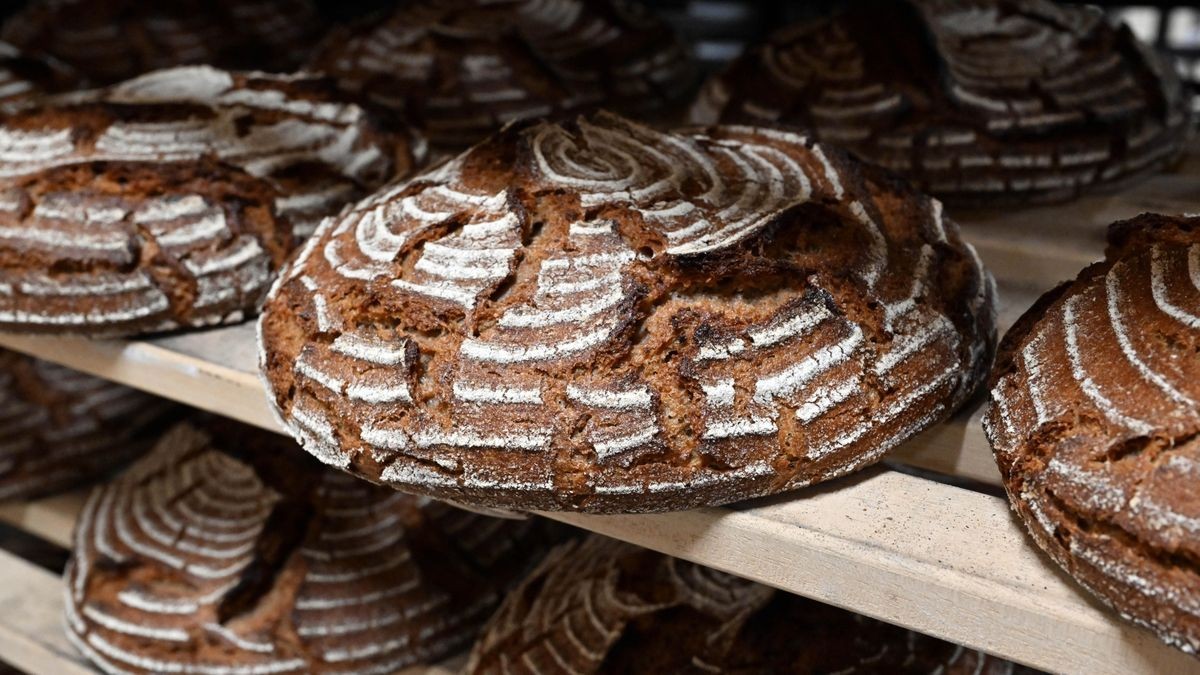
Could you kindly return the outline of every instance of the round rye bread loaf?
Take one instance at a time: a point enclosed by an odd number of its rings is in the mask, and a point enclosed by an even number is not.
[[[840,673],[892,675],[999,675],[1026,671],[997,658],[710,569],[598,536],[557,548],[538,569],[509,594],[476,643],[465,671],[466,675],[586,675],[608,673],[736,674],[741,675]]]
[[[1200,646],[1200,387],[1200,218],[1145,215],[1110,226],[1107,259],[1084,270],[1077,279],[1045,295],[1006,335],[993,377],[992,399],[983,421],[1013,506],[1038,545],[1077,580],[1127,618],[1148,627],[1169,643],[1193,655]]]
[[[345,99],[327,78],[308,75],[277,75],[227,72],[202,65],[157,71],[104,89],[60,95],[44,105],[0,118],[0,177],[23,176],[49,167],[89,160],[161,162],[216,158],[273,183],[280,193],[276,206],[280,215],[291,221],[299,238],[311,233],[318,221],[391,179],[409,173],[424,156],[424,143]]]
[[[212,64],[220,67],[289,72],[298,66],[320,34],[321,22],[312,0],[171,0],[167,2],[148,2],[144,0],[31,0],[7,19],[0,30],[0,38],[32,53],[52,56],[70,65],[96,83],[109,83],[135,76],[151,70],[187,64]]]
[[[851,10],[784,27],[707,83],[691,110],[692,122],[780,123],[802,128],[823,142],[836,143],[869,162],[896,171],[926,191],[956,203],[979,204],[1063,200],[1096,186],[1112,186],[1161,169],[1179,156],[1190,133],[1190,97],[1168,63],[1144,47],[1126,26],[1114,27],[1098,8],[1031,0],[882,0],[851,4]]]
[[[479,506],[604,512],[680,509],[744,499],[840,476],[879,459],[887,450],[950,413],[975,387],[990,363],[994,330],[991,279],[937,203],[792,133],[736,126],[662,134],[605,112],[561,124],[546,122],[513,126],[430,173],[390,186],[326,223],[278,280],[260,323],[261,365],[274,407],[305,449],[327,463],[398,488]]]
[[[165,400],[43,361],[0,349],[0,500],[37,497],[64,490],[104,477],[150,447],[176,408]]]
[[[407,3],[386,16],[369,18],[331,32],[308,65],[312,70],[328,72],[347,90],[358,92],[379,105],[402,111],[436,144],[463,149],[509,122],[597,104],[623,112],[677,119],[696,79],[696,70],[687,49],[672,29],[639,3],[624,0],[421,0]]]
[[[0,182],[0,330],[116,336],[237,322],[256,311],[292,244],[290,226],[274,214],[276,193],[268,183],[235,169],[207,161],[178,163],[88,162],[49,168]]]
[[[359,481],[311,462],[288,438],[222,421],[207,429],[185,422],[164,435],[155,449],[116,480],[94,491],[81,514],[66,575],[66,623],[69,638],[92,663],[107,673],[220,673],[228,675],[275,673],[393,673],[413,664],[443,659],[467,647],[503,596],[553,545],[547,521],[489,518]]]

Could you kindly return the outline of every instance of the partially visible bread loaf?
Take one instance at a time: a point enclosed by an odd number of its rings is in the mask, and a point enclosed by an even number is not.
[[[467,646],[504,593],[549,547],[544,521],[488,518],[357,481],[312,463],[285,438],[222,421],[206,428],[184,423],[165,435],[155,449],[118,479],[94,492],[80,516],[65,581],[68,635],[93,664],[109,673],[392,673],[412,664],[444,658]]]
[[[148,448],[176,408],[164,400],[53,364],[0,349],[0,500],[37,497],[68,489],[105,477]]]
[[[28,332],[74,333],[95,336],[128,335],[240,321],[255,311],[292,245],[290,226],[274,214],[276,192],[264,181],[211,161],[150,163],[94,162],[56,166],[0,181],[0,329]],[[55,142],[70,152],[69,136],[60,135]]]
[[[816,673],[996,675],[1015,671],[1012,663],[719,572],[599,536],[557,548],[538,569],[509,594],[476,643],[465,671],[469,675],[583,675],[606,673],[668,673],[807,674]]]
[[[1164,640],[1192,654],[1200,648],[1200,375],[1200,218],[1146,215],[1111,226],[1106,260],[1084,270],[1079,277],[1044,296],[1007,334],[998,360],[991,400],[984,422],[1013,506],[1039,546],[1075,578],[1126,617],[1151,628]]]
[[[304,75],[277,76],[260,73],[231,73],[201,65],[159,71],[100,90],[56,97],[50,104],[0,119],[0,177],[26,175],[53,166],[89,160],[147,161],[186,161],[211,156],[273,182],[281,194],[277,204],[280,215],[293,222],[298,237],[309,235],[319,220],[392,178],[405,175],[424,157],[423,143],[405,129],[392,127],[342,96],[327,79]]]
[[[989,363],[994,334],[991,279],[937,202],[797,135],[769,129],[733,126],[664,134],[605,112],[561,124],[545,122],[512,127],[437,169],[391,186],[324,224],[282,276],[261,320],[262,367],[273,403],[304,448],[326,462],[395,487],[478,506],[607,512],[680,509],[735,501],[826,480],[856,470],[951,412],[980,382]]]
[[[1094,187],[1112,185],[1159,170],[1179,156],[1191,131],[1189,99],[1169,64],[1146,49],[1126,27],[1114,28],[1099,9],[1037,0],[884,0],[856,4],[839,14],[786,27],[746,53],[708,83],[690,111],[696,123],[728,122],[785,123],[851,150],[865,160],[896,171],[939,197],[967,203],[1021,202],[1069,198]]]
[[[330,73],[345,87],[387,107],[404,111],[435,143],[462,148],[477,141],[507,122],[592,105],[665,119],[692,88],[696,71],[685,46],[668,26],[635,1],[615,0],[423,0],[407,3],[387,16],[368,18],[331,33],[308,66]]]
[[[275,71],[294,71],[321,33],[320,19],[311,0],[171,0],[164,2],[140,0],[31,0],[3,23],[1,38],[29,52],[53,56],[73,66],[97,84],[127,79],[151,70],[187,64],[212,64],[220,67]]]

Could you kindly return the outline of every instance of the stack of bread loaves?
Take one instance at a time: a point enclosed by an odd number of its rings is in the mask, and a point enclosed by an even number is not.
[[[418,0],[328,30],[309,0],[178,1],[32,0],[0,30],[0,115],[0,330],[106,338],[200,329],[257,318],[259,364],[270,407],[295,440],[195,416],[163,433],[167,404],[47,364],[0,352],[1,496],[40,492],[97,476],[158,440],[151,452],[92,495],[78,522],[66,590],[67,632],[87,659],[109,673],[384,673],[465,651],[482,627],[468,673],[717,672],[1011,673],[1013,664],[609,540],[580,539],[523,511],[637,513],[719,505],[829,481],[880,461],[888,451],[953,414],[987,380],[996,346],[996,284],[941,202],[918,190],[973,204],[1066,198],[1159,170],[1178,158],[1192,121],[1172,70],[1097,11],[1040,0],[877,0],[783,29],[715,75],[699,93],[689,48],[653,11],[627,0]],[[1200,430],[1200,258],[1195,219],[1144,218],[1114,228],[1109,258],[1035,305],[1004,342],[987,422],[1010,496],[1038,543],[1106,601],[1187,651],[1200,648],[1198,538],[1187,488]]]

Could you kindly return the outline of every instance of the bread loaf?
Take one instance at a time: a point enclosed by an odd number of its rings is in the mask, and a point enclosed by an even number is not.
[[[867,465],[913,434],[946,416],[973,390],[991,360],[993,298],[990,278],[938,203],[795,134],[759,128],[721,127],[683,133],[660,133],[604,112],[566,124],[540,123],[511,128],[435,170],[389,187],[325,224],[281,277],[260,321],[261,364],[273,404],[304,448],[329,464],[407,490],[481,506],[596,511],[655,511],[729,502],[827,480]]]
[[[610,0],[423,0],[406,4],[386,16],[368,18],[330,33],[308,66],[332,74],[345,89],[361,93],[378,104],[405,112],[434,143],[462,149],[508,122],[593,105],[665,119],[690,92],[696,73],[688,51],[670,28],[637,2]]]
[[[5,350],[0,350],[0,500],[35,498],[65,490],[105,477],[146,450],[161,431],[161,426],[173,416],[176,408],[164,400],[50,363]]]
[[[1200,218],[1146,215],[1111,226],[1107,258],[1043,297],[1007,334],[998,359],[985,425],[1012,504],[1038,545],[1082,584],[1123,615],[1154,630],[1163,640],[1192,654],[1200,645],[1200,507],[1195,488],[1200,472]]]
[[[394,672],[412,664],[443,659],[468,645],[501,596],[547,546],[543,521],[496,520],[362,483],[309,462],[287,438],[222,422],[213,428],[182,424],[165,435],[154,450],[115,481],[93,492],[80,516],[65,581],[68,637],[92,663],[109,673],[218,672],[230,675],[261,673]]]
[[[783,123],[804,129],[822,141],[841,145],[865,160],[902,174],[923,189],[957,203],[980,204],[1060,200],[1096,187],[1116,185],[1163,168],[1179,156],[1191,131],[1189,100],[1171,65],[1147,50],[1126,27],[1113,27],[1099,9],[1039,0],[886,0],[855,4],[840,13],[785,27],[746,53],[706,85],[690,112],[693,122]]]

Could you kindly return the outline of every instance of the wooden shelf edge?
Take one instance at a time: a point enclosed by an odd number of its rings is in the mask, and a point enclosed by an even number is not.
[[[61,581],[57,576],[5,551],[0,550],[0,576],[4,581],[0,586],[0,657],[13,666],[29,673],[52,673],[56,675],[92,675],[95,671],[84,662],[67,641],[62,623],[63,590]]]

